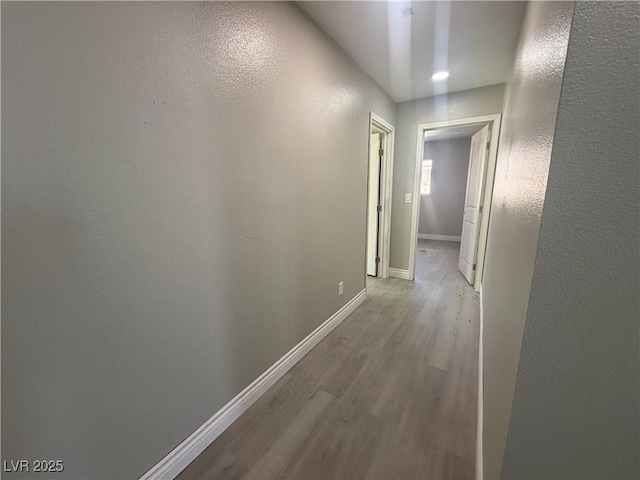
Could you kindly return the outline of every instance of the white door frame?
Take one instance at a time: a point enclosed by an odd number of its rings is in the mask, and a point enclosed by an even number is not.
[[[381,178],[379,195],[381,200],[382,209],[379,221],[379,227],[380,231],[378,248],[380,259],[380,265],[378,271],[378,277],[388,278],[389,272],[390,234],[391,217],[392,185],[394,144],[395,136],[395,127],[371,110],[370,115],[367,144],[367,202],[368,209],[368,193],[370,146],[370,139],[374,127],[384,132],[383,145],[384,154],[380,174]],[[366,252],[367,244],[365,236],[365,261],[364,272],[366,281]]]
[[[489,220],[494,181],[501,121],[501,114],[493,114],[491,115],[479,116],[440,122],[418,124],[417,135],[417,152],[415,166],[413,196],[413,210],[409,254],[409,277],[412,281],[415,277],[415,255],[418,238],[418,227],[420,211],[420,186],[421,164],[424,153],[424,131],[433,130],[448,127],[488,124],[491,128],[490,147],[485,173],[485,178],[482,195],[482,211],[479,234],[474,287],[478,292],[482,281]]]

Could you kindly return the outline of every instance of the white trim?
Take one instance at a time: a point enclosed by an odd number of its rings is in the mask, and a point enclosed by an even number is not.
[[[243,413],[305,355],[327,335],[354,311],[367,297],[364,289],[350,301],[276,362],[187,438],[140,478],[140,480],[173,479],[178,475]]]
[[[389,276],[395,278],[403,279],[407,280],[411,280],[411,278],[408,270],[405,270],[393,268],[389,268]]]
[[[383,118],[375,113],[376,112],[371,111],[370,113],[370,117],[371,121],[375,122],[381,128],[390,132],[395,130],[394,126]]]
[[[501,119],[501,114],[486,115],[439,122],[419,124],[417,130],[417,152],[415,161],[414,176],[413,199],[419,198],[421,163],[424,152],[424,131],[453,126],[480,124],[490,124],[492,131],[483,192],[483,212],[481,216],[477,255],[476,270],[474,285],[475,290],[479,289],[482,278],[484,263],[484,257],[486,249],[486,242],[492,195]],[[415,277],[415,262],[416,258],[415,251],[418,238],[418,227],[421,201],[413,201],[411,232],[409,250],[409,268],[410,280]]]
[[[413,281],[415,274],[415,261],[416,257],[415,252],[417,241],[421,198],[419,194],[421,175],[421,168],[424,152],[424,129],[420,123],[418,129],[417,155],[415,163],[414,176],[414,183],[412,199],[413,199],[412,212],[412,219],[410,240],[409,253],[409,279]]]
[[[443,241],[461,242],[461,236],[430,234],[418,233],[418,239],[436,240]]]
[[[474,287],[476,291],[480,290],[484,268],[484,264],[488,235],[488,231],[493,193],[493,188],[494,184],[501,125],[501,116],[500,114],[492,126],[490,142],[490,149],[485,172],[485,182],[483,192],[483,212],[481,215],[480,228],[476,258],[476,271],[474,283]]]
[[[395,131],[395,127],[371,110],[369,125],[369,139],[372,133],[373,125],[384,132],[384,151],[383,164],[380,173],[382,179],[380,192],[382,209],[381,216],[381,225],[379,241],[380,259],[380,270],[378,276],[384,278],[389,278],[390,231],[391,223],[392,195]],[[365,279],[366,277],[366,254],[365,256]],[[367,166],[369,163],[369,154],[367,157]],[[368,145],[371,145],[368,139]]]
[[[480,300],[479,305],[480,312],[479,319],[479,336],[478,359],[478,379],[477,402],[477,420],[476,443],[476,480],[483,480],[483,325],[484,321],[483,306],[483,291],[482,284],[480,284],[479,293]]]

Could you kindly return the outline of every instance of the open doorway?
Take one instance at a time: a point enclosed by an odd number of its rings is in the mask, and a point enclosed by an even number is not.
[[[391,197],[393,162],[394,127],[376,114],[371,112],[370,120],[367,195],[367,224],[365,276],[387,278],[389,274],[390,216],[391,208]]]
[[[449,263],[455,259],[456,266],[466,280],[478,290],[481,282],[492,191],[500,123],[500,114],[439,123],[419,125],[419,143],[416,165],[415,208],[413,224],[413,242],[410,251],[410,277],[419,279],[429,274],[428,270],[433,264],[434,255],[442,254],[449,258]]]

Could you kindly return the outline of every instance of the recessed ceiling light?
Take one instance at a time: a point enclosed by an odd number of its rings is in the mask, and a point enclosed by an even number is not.
[[[437,81],[443,80],[449,77],[449,72],[447,71],[439,71],[441,72],[436,72],[436,73],[432,75],[432,80]]]
[[[450,133],[455,134],[456,134],[456,135],[461,133],[458,131],[454,131]]]

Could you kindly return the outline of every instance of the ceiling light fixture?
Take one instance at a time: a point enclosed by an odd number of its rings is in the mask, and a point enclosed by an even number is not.
[[[443,80],[449,77],[449,72],[447,71],[441,71],[434,73],[432,76],[432,80],[434,81],[438,81]]]

